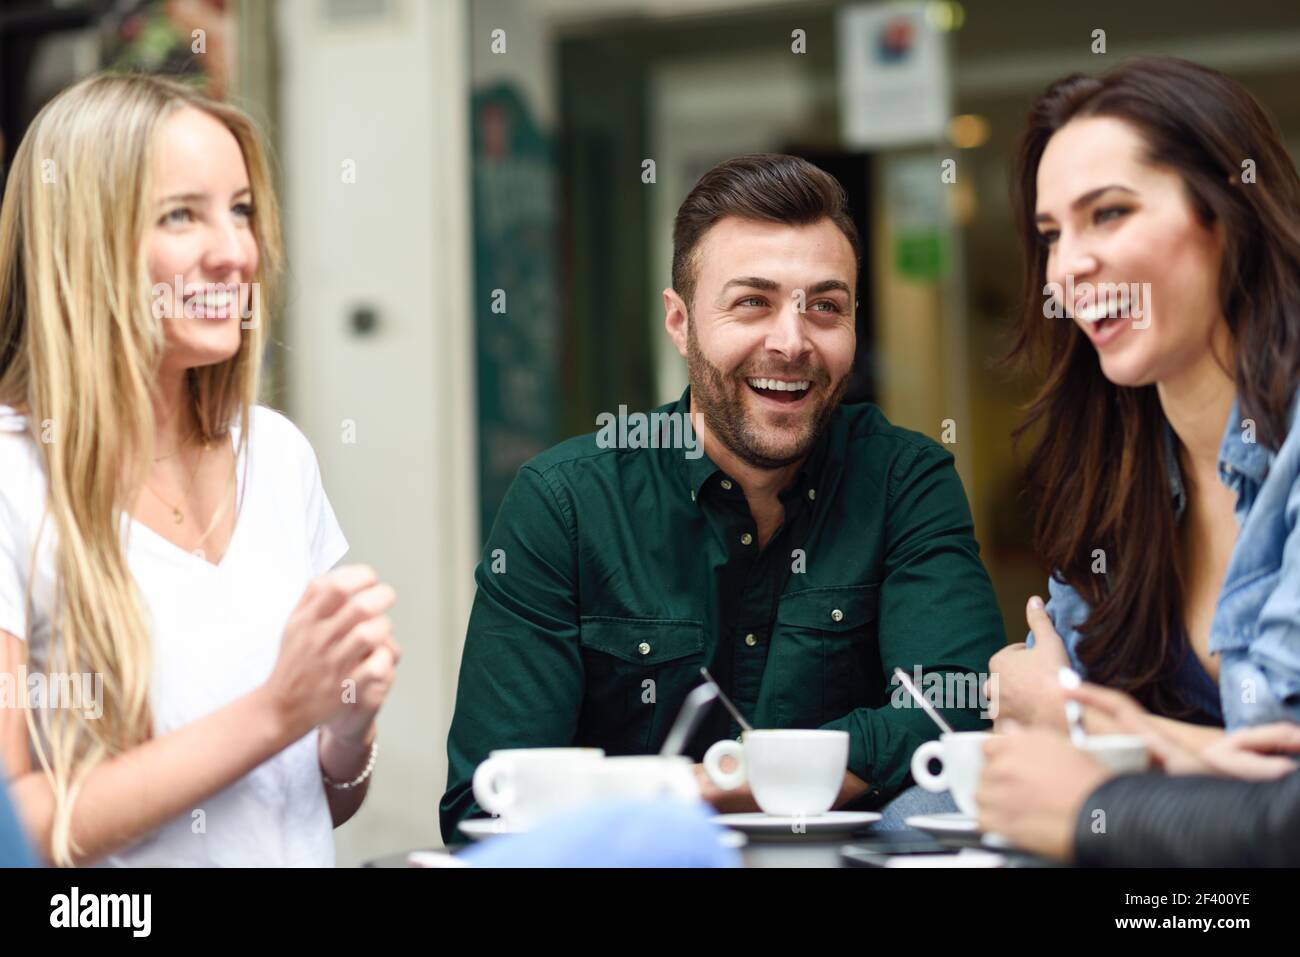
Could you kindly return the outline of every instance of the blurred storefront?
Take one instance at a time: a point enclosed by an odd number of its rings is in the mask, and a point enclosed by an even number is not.
[[[512,466],[534,445],[591,430],[600,411],[668,402],[685,386],[685,366],[663,333],[659,291],[669,280],[672,215],[699,174],[724,156],[772,150],[804,155],[835,174],[847,188],[867,244],[861,283],[858,362],[851,398],[878,402],[891,419],[948,444],[966,484],[983,552],[1002,604],[1010,640],[1022,638],[1024,599],[1045,589],[1045,573],[1028,549],[1031,517],[1009,436],[1032,385],[997,367],[1020,298],[1020,254],[1010,222],[1010,164],[1028,104],[1049,82],[1070,72],[1099,72],[1133,54],[1179,55],[1227,72],[1244,82],[1277,118],[1296,156],[1300,147],[1300,5],[1259,0],[1226,6],[1209,0],[1140,4],[1106,0],[1078,6],[1027,1],[874,3],[701,0],[478,0],[471,8],[471,62],[475,87],[511,88],[555,145],[556,261],[560,308],[553,321],[560,388],[555,432],[493,455]],[[931,82],[879,89],[891,69],[911,69]],[[853,59],[871,73],[854,88]],[[485,482],[484,520],[495,511]],[[492,48],[494,31],[508,40],[506,50]],[[646,160],[654,161],[654,182],[642,178]],[[933,104],[941,104],[947,114],[933,123]]]

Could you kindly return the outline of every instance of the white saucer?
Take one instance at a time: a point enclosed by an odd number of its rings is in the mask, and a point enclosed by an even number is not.
[[[463,833],[474,841],[480,841],[494,836],[526,833],[526,829],[512,828],[501,818],[473,818],[460,821],[458,827]],[[723,830],[718,833],[718,842],[720,846],[730,848],[740,848],[745,846],[747,842],[745,835],[734,830]]]
[[[417,850],[409,853],[406,861],[408,866],[423,868],[457,868],[470,867],[469,863],[446,852]]]
[[[789,835],[793,836],[810,835],[848,834],[881,819],[881,814],[874,812],[829,811],[823,814],[810,816],[771,815],[761,812],[721,814],[713,818],[717,823],[729,828],[757,835]]]
[[[978,834],[978,827],[976,819],[961,812],[944,812],[933,814],[915,815],[905,819],[904,823],[909,827],[933,833],[955,833]]]
[[[459,829],[467,836],[476,841],[499,835],[522,833],[524,831],[509,827],[503,819],[497,818],[473,818],[463,820],[458,824]]]

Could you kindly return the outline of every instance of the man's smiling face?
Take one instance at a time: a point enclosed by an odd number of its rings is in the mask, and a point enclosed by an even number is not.
[[[675,322],[670,309],[667,327],[680,353],[687,358],[692,396],[710,431],[745,463],[758,468],[777,469],[807,456],[846,390],[855,352],[856,259],[848,238],[828,217],[808,225],[792,225],[726,216],[711,227],[694,250],[695,283],[688,320]]]

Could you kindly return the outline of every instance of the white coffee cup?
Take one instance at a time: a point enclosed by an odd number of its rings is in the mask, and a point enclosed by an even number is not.
[[[993,736],[989,731],[942,733],[938,740],[927,741],[915,750],[911,762],[912,775],[918,785],[931,792],[949,791],[960,812],[972,817],[978,815],[974,798],[983,764],[983,743]],[[940,761],[941,767],[937,774],[929,770],[930,761]]]
[[[1110,770],[1118,774],[1139,773],[1146,771],[1150,764],[1148,747],[1140,736],[1125,734],[1088,735],[1083,741],[1082,748]]]
[[[711,745],[704,757],[703,766],[710,780],[722,790],[735,790],[747,781],[758,805],[766,814],[810,817],[830,810],[843,784],[849,752],[849,735],[846,731],[813,729],[767,729],[743,732],[741,741],[723,740]],[[738,763],[734,771],[722,771],[721,762],[724,757],[732,757]]]
[[[592,769],[604,759],[604,751],[596,748],[533,748],[496,750],[478,766],[473,777],[472,788],[476,802],[486,811],[499,815],[510,829],[528,829],[548,814],[573,806],[591,798],[597,785]]]
[[[911,768],[913,777],[920,786],[932,792],[949,791],[961,812],[972,817],[979,815],[975,797],[984,762],[983,745],[992,736],[991,732],[957,732],[942,734],[938,740],[927,742],[916,749],[912,757]],[[1145,771],[1149,764],[1148,750],[1144,741],[1136,735],[1108,734],[1086,737],[1080,747],[1114,773],[1132,773]],[[941,762],[941,770],[936,774],[929,771],[929,763],[934,760]]]
[[[690,801],[699,799],[700,791],[691,760],[686,756],[631,755],[607,757],[592,768],[594,796],[624,798],[634,800],[653,800],[663,798],[671,798]]]

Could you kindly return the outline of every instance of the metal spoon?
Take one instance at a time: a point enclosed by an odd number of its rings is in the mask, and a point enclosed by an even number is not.
[[[739,712],[712,677],[706,668],[702,667],[700,671],[704,678],[712,685],[721,701],[732,716],[745,732],[753,731],[752,727]]]
[[[1072,699],[1066,699],[1065,704],[1066,717],[1072,743],[1077,747],[1082,747],[1087,737],[1082,724],[1082,709],[1080,703]],[[1072,668],[1064,666],[1058,670],[1058,680],[1062,688],[1069,689],[1076,689],[1082,684],[1079,676]]]
[[[923,696],[904,671],[897,666],[894,670],[894,674],[932,720],[946,733],[954,733],[954,730]]]

